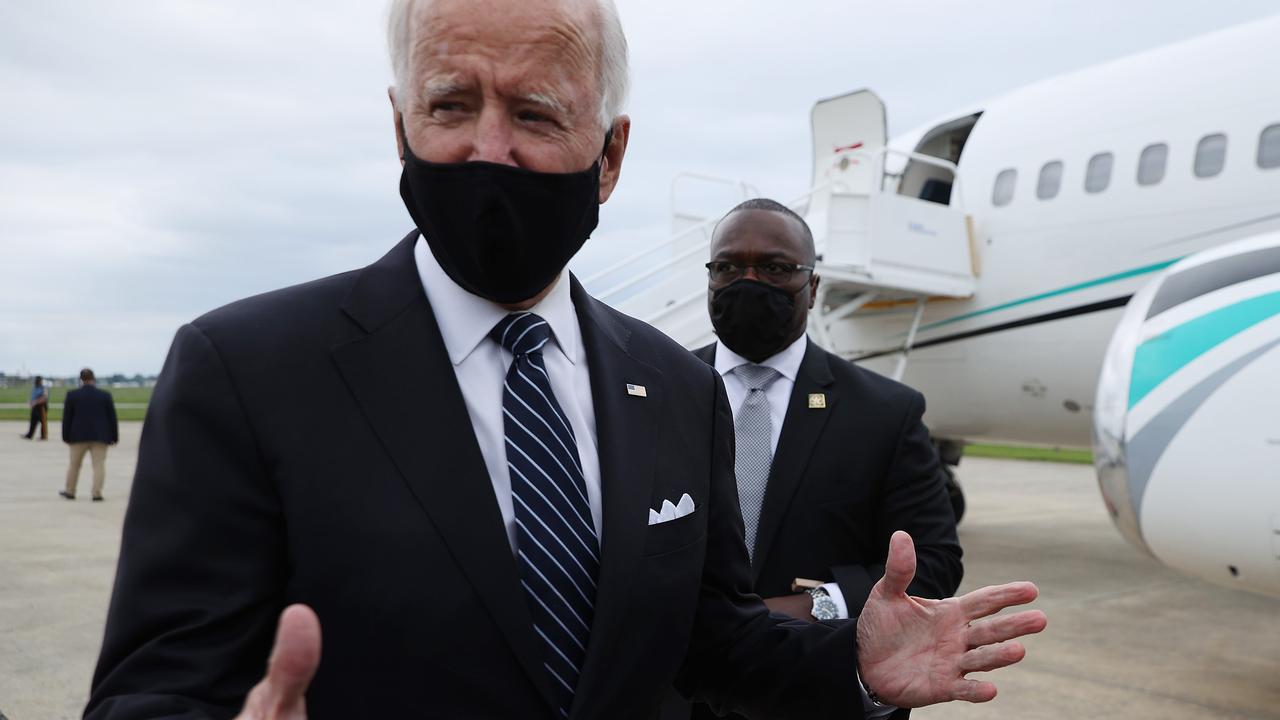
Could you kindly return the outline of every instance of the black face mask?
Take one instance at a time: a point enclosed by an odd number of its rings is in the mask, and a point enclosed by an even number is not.
[[[544,173],[490,162],[434,163],[416,158],[403,138],[404,160],[400,188],[402,199],[437,261],[452,280],[471,293],[499,304],[519,303],[534,297],[553,281],[594,231],[598,222],[600,160],[584,171],[568,173]]]
[[[760,362],[783,350],[792,339],[805,317],[796,313],[795,295],[777,287],[753,280],[741,279],[711,292],[709,304],[711,320],[719,340],[732,351],[752,362]]]

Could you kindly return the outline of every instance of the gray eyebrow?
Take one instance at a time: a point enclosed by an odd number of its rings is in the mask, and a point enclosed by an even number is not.
[[[429,77],[422,83],[423,97],[428,99],[442,97],[462,91],[466,88],[457,74],[449,74]]]
[[[557,98],[547,93],[534,92],[523,95],[522,100],[547,107],[563,115],[569,115],[568,107]]]

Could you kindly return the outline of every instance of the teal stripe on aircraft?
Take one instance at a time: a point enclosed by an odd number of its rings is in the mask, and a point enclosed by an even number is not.
[[[1137,348],[1134,358],[1128,405],[1132,408],[1154,389],[1183,367],[1226,340],[1251,327],[1280,313],[1280,292],[1274,292],[1238,302],[1193,319],[1145,342]]]
[[[1007,309],[1025,304],[1098,286],[1159,271],[1172,265],[1182,258],[1170,260],[1083,282],[983,309],[948,318],[922,326],[921,331],[928,330],[983,315]]]

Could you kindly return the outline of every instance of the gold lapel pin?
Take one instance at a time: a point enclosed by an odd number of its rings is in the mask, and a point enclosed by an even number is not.
[[[826,397],[824,393],[810,393],[808,396],[808,409],[825,409],[827,406],[826,401]]]
[[[626,386],[627,394],[629,395],[643,398],[647,396],[647,391],[645,386],[632,384],[628,383]]]

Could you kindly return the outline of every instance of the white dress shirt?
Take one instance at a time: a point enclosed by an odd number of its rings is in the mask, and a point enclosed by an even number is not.
[[[807,348],[807,335],[803,335],[783,350],[757,364],[775,369],[780,375],[764,391],[769,404],[771,420],[771,450],[776,454],[782,428],[796,379]],[[750,390],[733,370],[738,367],[750,363],[722,343],[716,342],[714,368],[722,377],[735,420]],[[822,585],[837,607],[839,618],[848,618],[848,608],[838,584],[831,582]]]
[[[516,527],[509,469],[506,459],[504,419],[502,411],[503,383],[514,356],[487,335],[510,311],[463,289],[444,272],[421,236],[414,249],[417,268],[451,361],[489,475],[514,554],[516,550]],[[562,273],[549,293],[529,311],[541,316],[551,328],[552,338],[542,352],[553,392],[574,431],[592,517],[598,537],[603,540],[600,471],[593,400],[580,327],[571,296],[567,273]]]
[[[803,335],[789,346],[758,364],[775,369],[781,375],[764,390],[769,403],[771,419],[771,447],[775,455],[794,384],[807,349],[808,335]],[[722,376],[735,421],[749,390],[733,369],[750,362],[717,341],[715,349],[715,370]],[[872,702],[859,677],[859,688],[865,715],[870,720],[878,720],[886,717],[894,711],[896,707]],[[829,582],[822,585],[837,607],[838,618],[849,619],[848,606],[837,583]]]
[[[421,237],[414,247],[417,269],[450,358],[492,484],[513,553],[517,550],[516,528],[509,469],[507,465],[502,404],[503,383],[513,355],[488,337],[488,332],[510,312],[461,288],[444,272]],[[593,399],[583,341],[566,274],[562,272],[549,294],[529,310],[545,319],[552,331],[552,341],[543,349],[544,361],[555,397],[568,418],[576,438],[593,522],[599,538],[603,541],[600,470]],[[800,350],[786,382],[786,394],[776,406],[774,413],[785,412],[786,401],[804,352],[804,343],[798,341]],[[837,586],[833,594],[844,616],[848,616]],[[745,394],[739,382],[739,399],[733,403],[735,412]],[[864,708],[872,707],[865,691],[862,692]],[[773,425],[780,430],[780,414]],[[778,430],[772,439],[776,449]],[[717,371],[721,361],[717,352]]]

